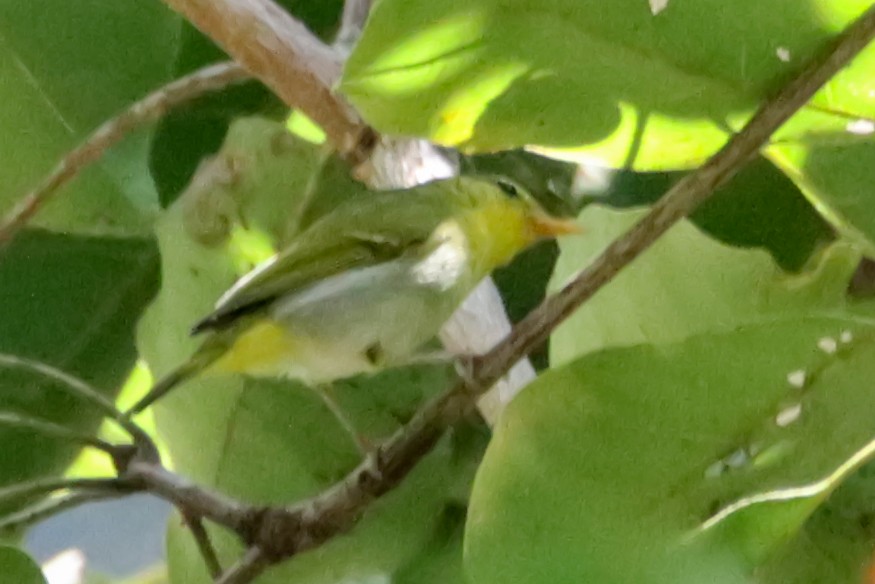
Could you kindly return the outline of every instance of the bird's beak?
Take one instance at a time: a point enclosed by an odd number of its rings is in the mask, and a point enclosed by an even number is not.
[[[552,217],[541,211],[538,211],[531,216],[530,223],[532,231],[538,238],[553,238],[563,235],[583,233],[583,229],[575,220]]]

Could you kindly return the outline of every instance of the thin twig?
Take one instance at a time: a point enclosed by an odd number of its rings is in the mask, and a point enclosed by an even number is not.
[[[256,546],[251,546],[243,557],[216,580],[216,584],[244,584],[250,582],[265,570],[271,563],[261,549]]]
[[[67,393],[85,401],[97,407],[103,414],[116,423],[123,429],[139,444],[151,444],[151,439],[141,428],[129,419],[95,388],[84,381],[57,368],[41,362],[9,354],[0,354],[0,366],[25,369],[32,371],[59,382],[58,387]]]
[[[355,166],[367,159],[375,141],[373,132],[344,100],[332,90],[342,70],[342,55],[323,43],[300,22],[286,12],[272,0],[164,0],[168,5],[182,14],[269,88],[288,105],[305,113],[324,130],[329,141],[345,159]]]
[[[43,435],[95,448],[112,455],[116,453],[117,447],[93,435],[76,431],[60,425],[42,419],[9,412],[0,412],[0,425],[10,426],[8,427],[27,429]]]
[[[196,99],[207,93],[216,91],[251,78],[248,72],[234,62],[224,62],[203,68],[172,82],[153,92],[118,115],[102,124],[78,146],[67,154],[41,183],[21,200],[7,215],[0,226],[0,246],[6,245],[42,206],[49,201],[58,190],[81,172],[84,168],[100,159],[104,152],[134,130],[144,125],[158,120],[171,110]]]
[[[80,491],[69,495],[51,498],[12,514],[0,518],[0,533],[24,528],[62,512],[79,506],[88,503],[117,498],[128,493],[115,493],[107,491]]]
[[[218,579],[222,573],[221,565],[209,535],[201,518],[183,509],[180,512],[183,520],[190,530],[210,575],[213,580]]]
[[[344,55],[348,55],[360,36],[363,30],[371,8],[372,0],[345,0],[339,29],[334,41],[333,47]]]
[[[132,490],[130,483],[117,478],[53,478],[39,479],[15,484],[0,488],[0,501],[6,501],[26,497],[42,495],[56,491],[65,490],[72,490],[100,491],[110,493],[126,493]]]

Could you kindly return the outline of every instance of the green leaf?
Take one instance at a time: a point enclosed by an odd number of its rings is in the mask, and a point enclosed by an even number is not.
[[[157,287],[157,251],[152,241],[105,238],[86,238],[25,230],[0,256],[0,351],[15,358],[34,360],[85,380],[111,398],[118,391],[135,361],[134,324]],[[26,368],[3,365],[0,377],[0,410],[21,412],[87,431],[95,430],[102,416],[98,410],[60,390],[58,382]],[[2,427],[0,433],[4,453],[0,485],[49,474],[60,474],[79,449],[77,445],[63,443],[26,431]]]
[[[810,513],[875,450],[875,409],[869,381],[875,373],[875,330],[871,321],[844,317],[804,318],[793,316],[728,332],[702,334],[677,343],[623,348],[593,353],[546,374],[520,394],[505,411],[476,478],[466,532],[466,569],[475,584],[526,582],[678,582],[739,581],[772,550],[796,532]]]
[[[4,137],[0,146],[0,156],[5,161],[0,179],[4,187],[0,199],[0,213],[5,213],[46,175],[59,159],[98,125],[167,81],[180,19],[159,3],[120,0],[116,2],[89,1],[72,3],[55,0],[24,2],[5,0],[0,3],[0,94],[4,106],[0,112],[0,124]],[[145,164],[149,135],[142,131],[121,144],[56,197],[36,218],[35,225],[62,231],[93,234],[145,234],[158,200]]]
[[[871,581],[873,573],[873,551],[875,547],[875,531],[872,520],[875,509],[873,497],[873,473],[874,468],[871,462],[843,484],[807,522],[798,535],[757,571],[756,581],[763,584],[817,584],[823,582],[838,584],[857,584]]]
[[[421,136],[469,151],[490,151],[530,145],[559,156],[594,158],[609,166],[654,170],[695,166],[716,150],[751,114],[757,104],[799,70],[802,64],[871,3],[867,0],[778,0],[773,2],[708,0],[672,3],[656,17],[644,1],[553,0],[510,4],[501,0],[384,0],[374,7],[364,35],[347,64],[341,89],[372,125],[387,133]],[[812,101],[818,116],[791,122],[783,135],[786,140],[799,140],[815,129],[844,127],[848,116],[875,117],[871,96],[875,48],[869,49]]]
[[[822,143],[782,144],[770,147],[766,154],[792,178],[825,218],[841,233],[861,246],[869,257],[875,257],[875,206],[869,193],[870,186],[875,180],[875,170],[870,162],[875,156],[875,142],[860,139],[853,143],[843,143],[842,136],[832,136],[832,143],[827,139]]]
[[[711,236],[727,244],[739,247],[760,247],[768,250],[783,269],[793,271],[801,269],[816,249],[834,239],[834,231],[797,187],[785,174],[764,158],[757,158],[744,168],[730,183],[719,189],[689,217],[694,224]],[[618,171],[611,178],[609,187],[603,192],[594,193],[590,198],[602,204],[620,208],[648,205],[656,201],[684,176],[685,172],[657,173],[637,173],[629,171]]]
[[[554,332],[551,342],[551,361],[554,365],[602,348],[647,342],[660,343],[675,341],[703,332],[732,330],[741,324],[771,318],[777,314],[843,306],[846,286],[860,258],[855,246],[842,242],[836,243],[814,258],[807,270],[795,275],[781,271],[766,251],[733,248],[710,239],[685,220],[674,227],[640,258],[616,277]],[[586,229],[586,235],[560,240],[560,255],[551,286],[555,290],[641,218],[647,211],[616,211],[593,205],[586,208],[578,220]]]
[[[432,540],[428,542],[426,549],[398,572],[393,580],[398,584],[462,584],[466,582],[462,562],[462,548],[465,517],[465,508],[449,507],[444,510],[444,515],[433,536]]]
[[[0,546],[0,583],[5,584],[47,584],[39,567],[27,554],[22,551],[12,547]]]

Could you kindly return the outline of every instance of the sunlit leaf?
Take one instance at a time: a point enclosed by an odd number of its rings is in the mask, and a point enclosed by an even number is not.
[[[551,361],[555,365],[597,349],[648,342],[659,343],[680,340],[702,332],[732,330],[742,324],[771,318],[782,313],[802,314],[811,309],[831,309],[843,306],[846,286],[859,259],[859,250],[847,243],[835,244],[813,259],[809,268],[796,275],[783,272],[766,251],[738,249],[716,242],[686,221],[675,226],[639,259],[614,279],[557,329],[551,341]],[[586,236],[560,240],[561,252],[552,283],[553,289],[557,288],[642,217],[646,210],[616,211],[593,205],[581,214],[579,221],[587,230]]]
[[[675,4],[655,17],[645,1],[552,0],[535,4],[510,4],[501,0],[386,0],[376,5],[363,38],[348,63],[341,89],[371,122],[384,132],[425,136],[440,143],[478,152],[530,145],[559,156],[593,158],[607,165],[651,169],[689,167],[700,163],[740,127],[761,100],[771,94],[836,33],[871,4],[866,0],[784,0],[773,2],[707,0]],[[872,119],[874,110],[872,70],[875,49],[869,49],[812,101],[820,120],[816,129],[845,127],[849,115]],[[798,141],[812,131],[812,121],[802,117],[785,128],[784,138]]]

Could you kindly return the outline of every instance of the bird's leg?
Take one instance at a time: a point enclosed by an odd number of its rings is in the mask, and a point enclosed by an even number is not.
[[[356,445],[362,456],[367,456],[374,450],[374,446],[368,439],[358,432],[354,425],[339,404],[335,398],[332,384],[327,383],[312,387],[341,426],[350,436]]]

